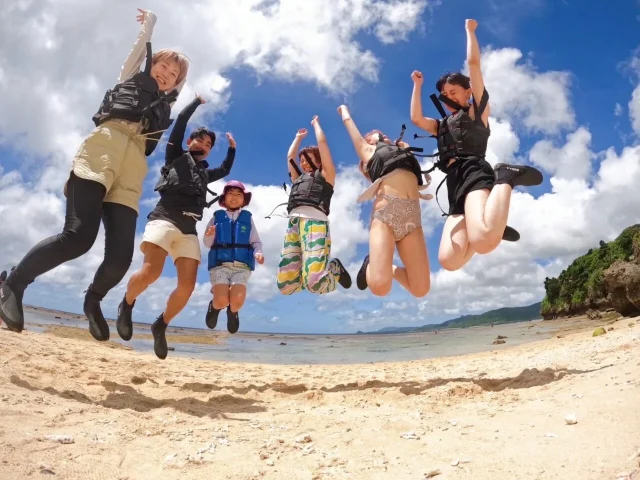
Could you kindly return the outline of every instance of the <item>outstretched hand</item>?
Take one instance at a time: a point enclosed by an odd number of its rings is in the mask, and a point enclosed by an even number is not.
[[[423,84],[424,78],[421,72],[416,70],[414,70],[411,75],[411,78],[416,85],[420,86]]]
[[[307,129],[303,128],[301,130],[300,128],[296,134],[296,137],[302,139],[306,137],[308,133]]]
[[[140,14],[136,16],[137,21],[142,24],[143,23],[144,23],[146,12],[147,14],[147,10],[144,10],[139,8],[137,9],[140,13]]]
[[[317,115],[314,115],[313,119],[312,117],[311,125],[315,126],[315,125],[319,123],[319,119]]]
[[[465,27],[467,31],[473,32],[475,31],[478,25],[477,21],[473,19],[466,19],[465,22]]]
[[[196,98],[200,100],[201,104],[205,104],[206,102],[206,101],[201,95],[196,92],[195,94]]]
[[[232,148],[236,148],[236,142],[231,133],[227,132],[226,135],[227,138],[230,146]]]
[[[213,236],[215,233],[216,229],[215,225],[210,225],[205,231],[204,235],[207,236]]]
[[[261,265],[264,264],[264,258],[263,254],[259,253],[258,252],[255,256],[256,261]]]

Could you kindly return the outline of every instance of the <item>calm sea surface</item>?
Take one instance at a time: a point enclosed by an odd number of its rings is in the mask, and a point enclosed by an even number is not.
[[[232,336],[222,336],[220,345],[199,345],[169,342],[170,346],[176,349],[168,355],[212,360],[275,364],[336,364],[407,361],[438,357],[453,356],[500,349],[552,337],[554,328],[542,321],[534,321],[486,327],[441,330],[437,333],[431,332],[393,335],[332,335],[248,334],[239,333]],[[27,328],[32,331],[43,332],[44,328],[36,325],[63,325],[88,329],[87,321],[62,314],[28,309],[25,313]],[[111,331],[111,340],[131,347],[137,351],[153,353],[153,341],[133,338],[130,342],[121,341],[113,325]],[[178,330],[180,334],[197,336],[201,330],[169,327],[168,333]],[[149,326],[135,324],[135,333],[150,333]],[[506,344],[492,345],[498,335],[506,336]]]

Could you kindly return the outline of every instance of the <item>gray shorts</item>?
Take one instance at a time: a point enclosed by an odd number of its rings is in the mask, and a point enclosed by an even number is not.
[[[230,265],[223,265],[210,269],[210,279],[212,286],[219,285],[242,285],[246,286],[251,275],[252,271],[246,268]]]

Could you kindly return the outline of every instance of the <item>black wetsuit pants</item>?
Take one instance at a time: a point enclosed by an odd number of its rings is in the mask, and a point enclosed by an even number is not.
[[[94,243],[98,233],[101,219],[105,230],[105,251],[104,258],[95,275],[92,285],[92,291],[102,297],[121,281],[130,266],[133,257],[136,223],[138,214],[134,209],[117,203],[103,202],[106,192],[105,187],[97,182],[79,178],[72,172],[67,185],[67,198],[65,224],[62,233],[52,236],[41,241],[30,250],[9,276],[10,284],[24,288],[39,276],[66,262],[81,256],[90,250]]]

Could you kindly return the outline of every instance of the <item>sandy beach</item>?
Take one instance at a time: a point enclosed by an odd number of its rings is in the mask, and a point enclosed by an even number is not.
[[[566,320],[554,320],[560,334],[550,339],[477,354],[406,362],[351,365],[267,365],[199,360],[169,356],[166,361],[110,343],[103,344],[75,335],[26,331],[19,335],[0,329],[0,478],[17,479],[54,475],[60,479],[380,479],[531,479],[596,480],[639,477],[640,411],[637,407],[640,396],[640,321],[624,318],[614,322],[600,321],[609,330],[605,336],[592,337],[595,320],[569,328]],[[574,415],[578,423],[567,422],[567,415]]]

